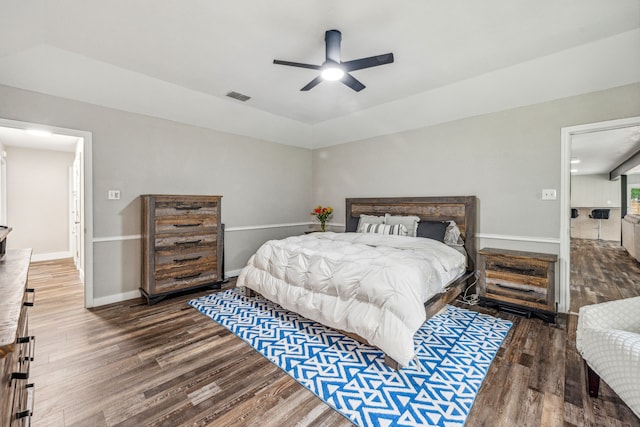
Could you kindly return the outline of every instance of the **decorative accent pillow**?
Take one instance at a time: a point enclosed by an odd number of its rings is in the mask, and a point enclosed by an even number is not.
[[[445,233],[448,225],[449,225],[449,221],[420,221],[418,225],[417,232],[417,237],[428,238],[436,240],[442,242],[444,242]]]
[[[394,235],[407,236],[407,231],[406,227],[402,224],[388,225],[390,224],[372,224],[363,222],[358,226],[357,232],[362,233],[372,233],[379,234]]]
[[[389,224],[394,225],[399,224],[403,224],[407,230],[407,235],[411,237],[416,237],[417,233],[418,223],[421,219],[417,216],[393,216],[385,213],[385,224]]]
[[[385,222],[385,217],[383,216],[377,216],[371,215],[361,214],[356,228],[356,232],[359,232],[361,224],[365,223],[372,224],[384,224]]]

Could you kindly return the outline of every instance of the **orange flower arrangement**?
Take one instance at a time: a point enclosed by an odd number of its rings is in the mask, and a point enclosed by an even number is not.
[[[333,209],[329,206],[325,207],[319,205],[309,214],[316,217],[320,221],[321,225],[321,231],[324,232],[325,230],[325,223],[333,213]]]

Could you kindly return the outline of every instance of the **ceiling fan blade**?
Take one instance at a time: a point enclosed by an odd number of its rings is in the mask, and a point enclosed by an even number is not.
[[[358,92],[365,88],[366,86],[349,74],[345,72],[345,76],[340,80],[341,82],[355,91]]]
[[[325,32],[326,59],[326,61],[331,61],[340,64],[341,60],[341,35],[340,31],[333,29],[335,30],[329,30]]]
[[[360,59],[349,61],[343,62],[342,65],[346,71],[353,71],[373,67],[390,63],[394,62],[393,52],[387,54],[379,55]]]
[[[321,69],[321,66],[317,65],[300,63],[287,61],[278,60],[274,60],[273,62],[274,64],[290,66],[302,68],[312,69],[317,70]]]
[[[323,80],[321,76],[318,76],[302,88],[299,90],[303,91],[307,91],[311,89],[316,86]]]

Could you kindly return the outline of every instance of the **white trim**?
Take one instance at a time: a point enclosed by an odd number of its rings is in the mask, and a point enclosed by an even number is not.
[[[542,243],[551,244],[560,244],[560,238],[543,237],[521,236],[507,235],[476,233],[475,237],[477,238],[499,240],[519,241],[528,242]]]
[[[228,232],[242,231],[262,229],[279,228],[299,226],[306,226],[316,224],[313,222],[301,222],[297,223],[270,224],[263,225],[249,226],[225,227],[225,233]]]
[[[560,218],[560,254],[559,258],[560,270],[558,302],[558,312],[568,312],[570,305],[570,213],[571,206],[570,191],[571,173],[570,175],[571,144],[572,136],[575,135],[608,130],[640,125],[640,116],[593,123],[561,128],[561,163]]]
[[[242,269],[235,269],[237,270],[233,270],[227,271],[224,273],[225,279],[235,277],[237,277]]]
[[[99,297],[93,300],[93,307],[101,306],[118,302],[120,302],[141,297],[140,290],[130,291],[118,294],[109,295],[104,297]]]
[[[47,129],[54,133],[78,137],[82,139],[83,148],[82,151],[83,155],[82,159],[83,169],[83,189],[84,195],[83,216],[81,220],[84,226],[84,233],[82,237],[84,249],[82,264],[81,269],[84,273],[85,308],[93,307],[93,201],[92,196],[93,192],[92,181],[92,133],[88,131],[72,129],[40,124],[31,122],[25,122],[0,118],[0,126],[18,129],[27,129],[36,125]]]
[[[74,256],[70,250],[65,252],[60,252],[48,253],[36,254],[32,255],[31,260],[33,262],[46,261],[62,259],[68,258],[72,258]]]
[[[108,242],[116,241],[137,240],[141,239],[142,235],[138,234],[136,235],[127,235],[115,236],[97,237],[93,239],[94,244],[95,243]]]
[[[7,220],[7,200],[6,195],[7,191],[6,186],[6,160],[5,155],[6,153],[3,148],[0,152],[0,225],[6,224]],[[0,147],[2,144],[0,141]]]
[[[233,227],[225,228],[225,233],[229,232],[242,231],[265,229],[278,228],[292,227],[297,226],[306,226],[316,224],[312,222],[301,222],[299,223],[295,223],[273,224],[250,226],[245,226]],[[97,237],[93,239],[93,243],[97,243],[117,241],[138,240],[142,238],[142,235],[138,234],[134,235],[127,235],[113,236]]]

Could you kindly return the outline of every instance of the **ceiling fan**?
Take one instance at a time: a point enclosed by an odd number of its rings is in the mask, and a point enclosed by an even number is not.
[[[321,65],[317,65],[278,60],[273,61],[274,64],[319,70],[322,73],[302,88],[301,91],[307,91],[318,85],[323,80],[335,81],[339,80],[345,85],[358,92],[366,87],[348,72],[391,63],[395,62],[394,61],[393,53],[389,53],[365,58],[342,62],[341,59],[341,35],[340,31],[334,29],[326,31],[325,35],[326,55],[325,62]]]

